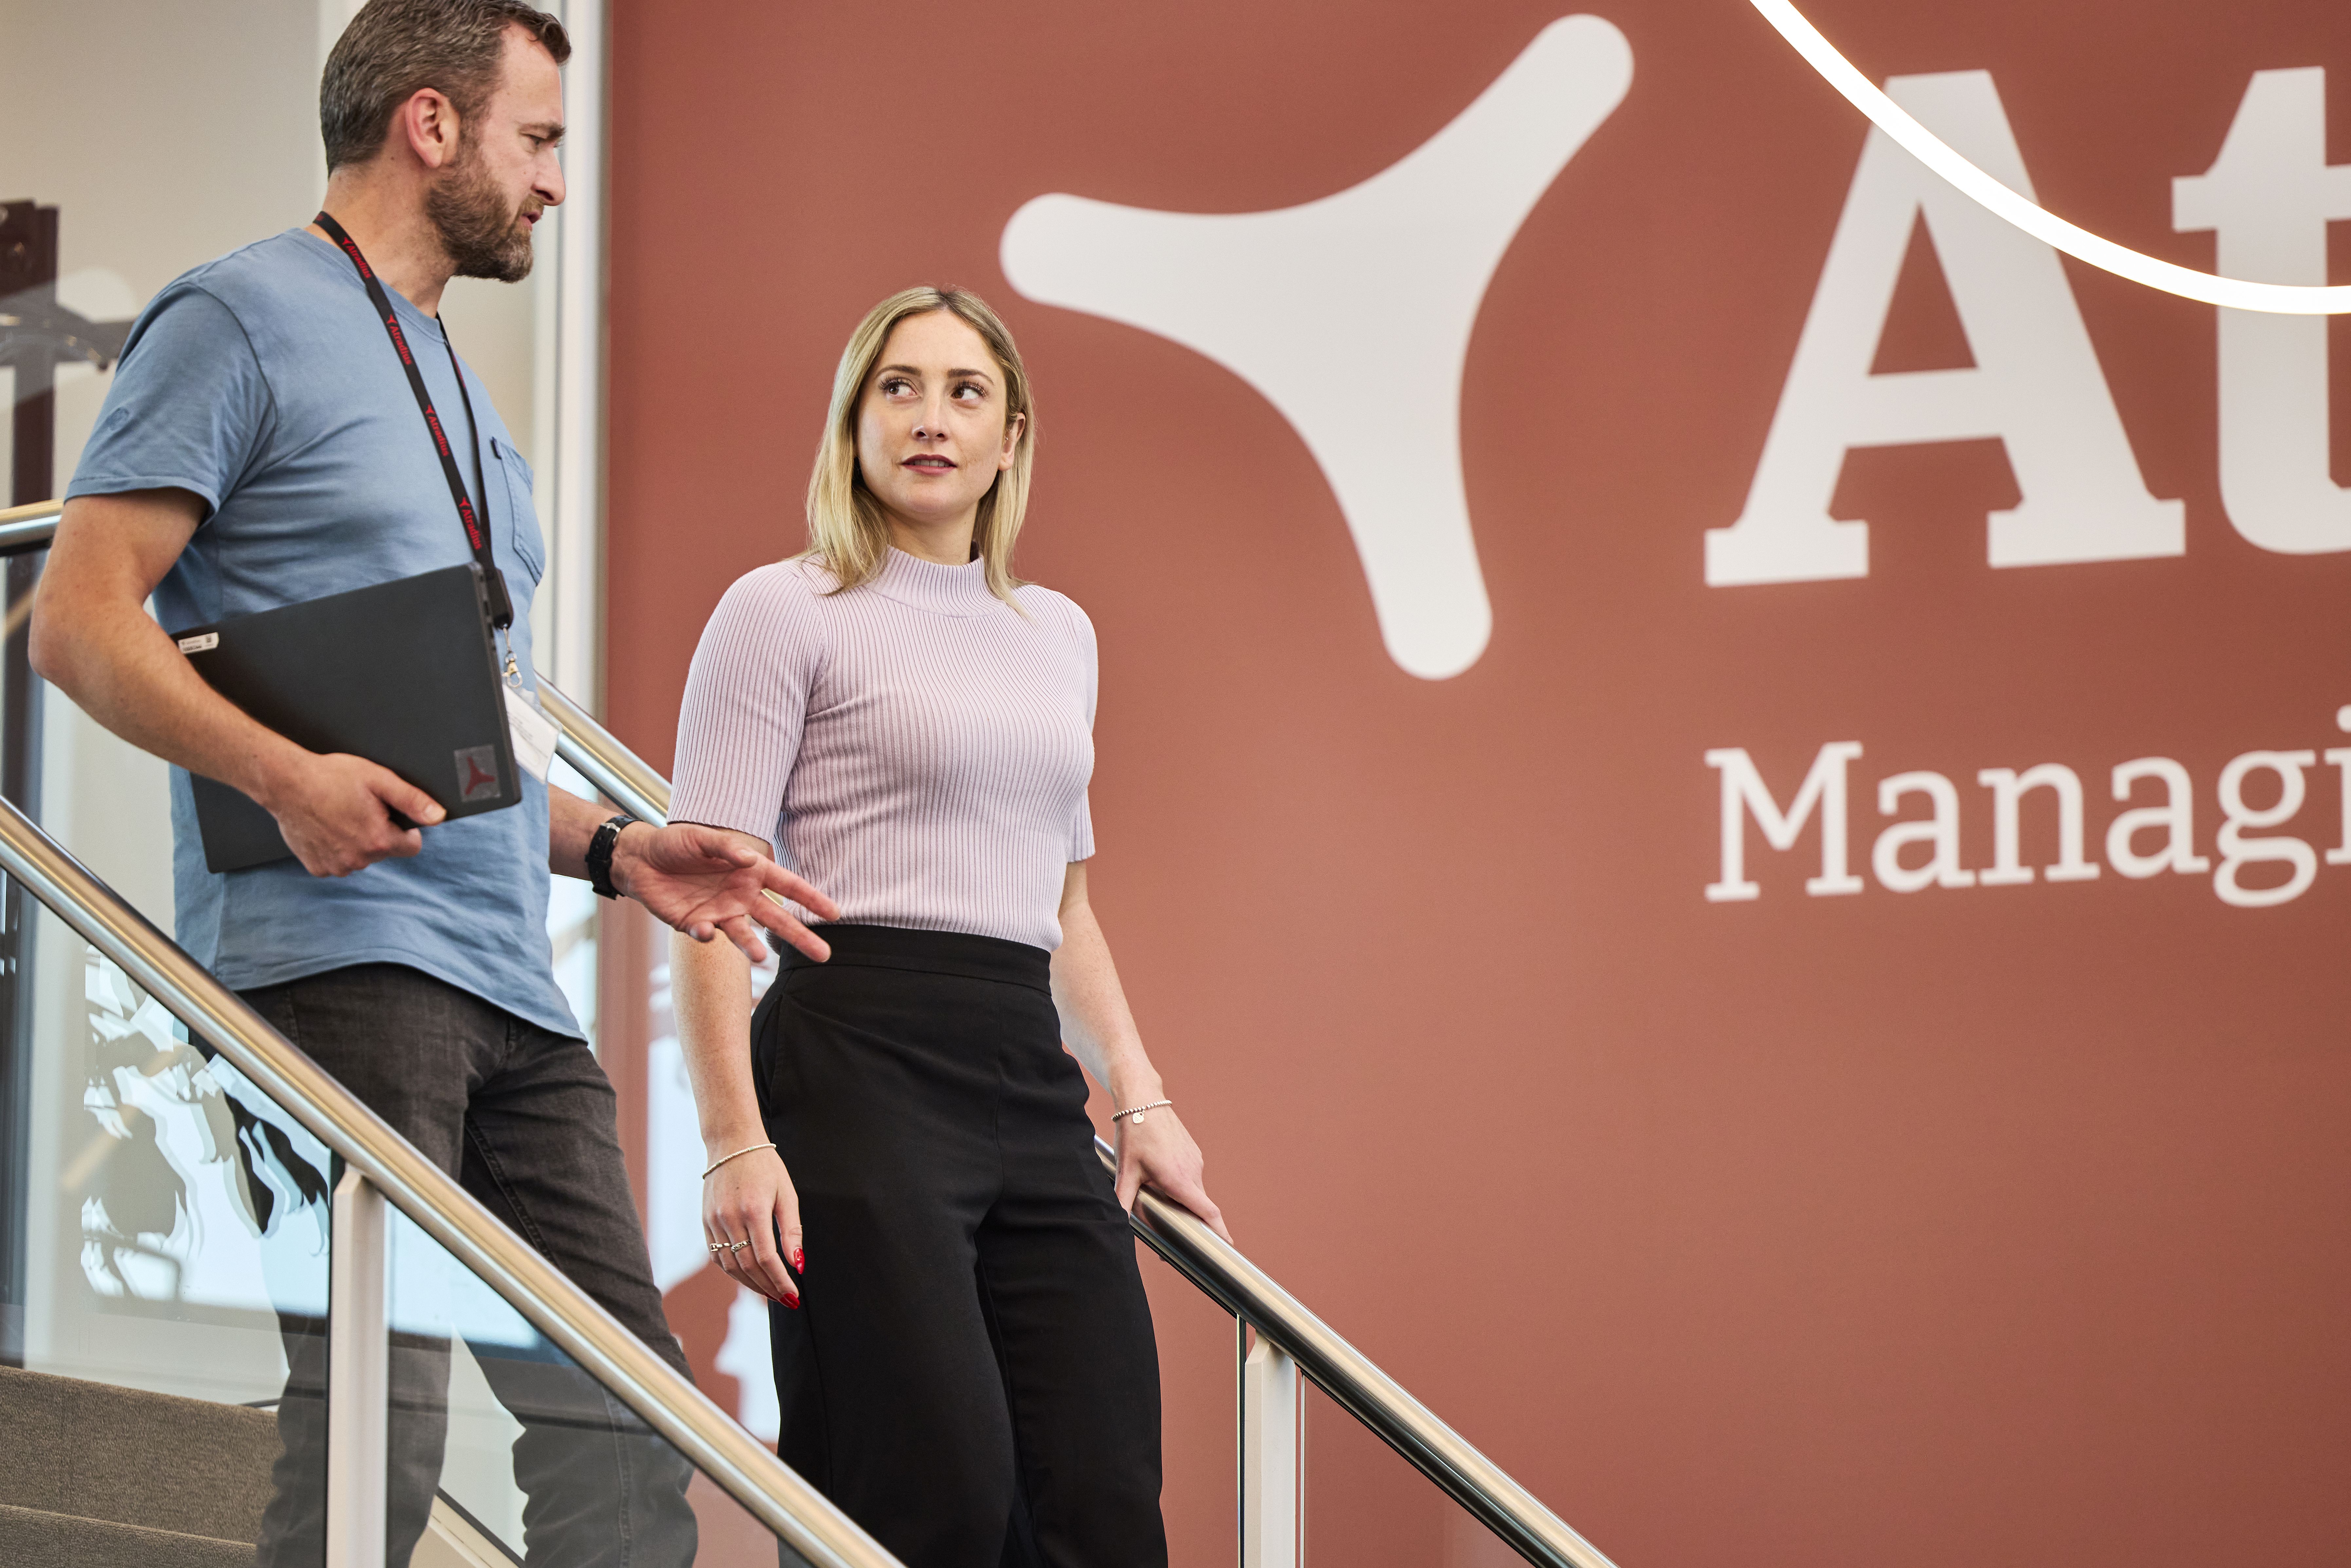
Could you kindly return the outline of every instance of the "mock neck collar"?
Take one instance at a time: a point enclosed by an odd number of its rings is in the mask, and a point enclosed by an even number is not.
[[[976,559],[960,565],[949,565],[923,560],[892,546],[882,570],[870,585],[880,594],[913,607],[937,613],[966,617],[987,613],[1000,603],[987,584],[985,561]]]

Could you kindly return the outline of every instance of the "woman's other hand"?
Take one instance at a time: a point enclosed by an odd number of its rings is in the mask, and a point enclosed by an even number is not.
[[[1203,1180],[1204,1158],[1198,1147],[1170,1105],[1146,1111],[1138,1126],[1133,1117],[1118,1121],[1116,1196],[1122,1207],[1131,1213],[1140,1186],[1147,1185],[1196,1216],[1229,1244],[1233,1239],[1217,1206],[1207,1195]]]
[[[770,1147],[727,1161],[704,1178],[703,1207],[705,1236],[720,1270],[761,1295],[797,1310],[800,1293],[797,1277],[804,1273],[804,1240],[796,1191],[780,1155]]]

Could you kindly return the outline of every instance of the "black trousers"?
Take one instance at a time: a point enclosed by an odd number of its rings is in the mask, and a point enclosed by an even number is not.
[[[1062,1048],[1044,950],[987,936],[834,924],[822,928],[834,957],[819,967],[793,954],[755,1015],[752,1040],[761,1110],[797,1187],[805,1228],[802,1308],[770,1310],[780,1414],[779,1455],[912,1568],[1155,1568],[1167,1561],[1160,1497],[1160,1401],[1155,1343],[1128,1224],[1093,1149],[1082,1072]]]
[[[665,1322],[617,1139],[613,1090],[584,1043],[528,1023],[468,993],[403,966],[358,966],[243,994],[256,1010],[684,1375],[687,1363]],[[523,1522],[528,1562],[572,1568],[683,1568],[695,1558],[697,1525],[684,1495],[693,1472],[683,1457],[558,1351],[478,1344],[475,1356],[493,1391],[524,1428],[513,1446],[514,1478],[527,1496]],[[277,1414],[283,1447],[259,1543],[258,1568],[318,1568],[324,1556],[327,1326],[315,1318],[281,1313],[290,1375]],[[443,1461],[449,1348],[446,1340],[396,1331],[392,1341],[387,1563],[403,1568],[426,1525]]]

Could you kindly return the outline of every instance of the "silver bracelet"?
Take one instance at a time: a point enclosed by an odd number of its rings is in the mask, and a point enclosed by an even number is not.
[[[1152,1109],[1172,1106],[1174,1102],[1168,1099],[1161,1099],[1135,1107],[1114,1112],[1113,1121],[1131,1116],[1139,1126],[1145,1120],[1145,1113]]]
[[[765,1150],[774,1149],[777,1145],[771,1142],[747,1147],[724,1156],[708,1166],[701,1175],[705,1179],[723,1166],[744,1155]]]

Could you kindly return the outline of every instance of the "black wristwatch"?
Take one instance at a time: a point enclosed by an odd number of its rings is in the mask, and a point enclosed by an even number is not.
[[[615,899],[621,896],[611,880],[612,859],[622,831],[639,821],[624,811],[601,823],[592,837],[584,857],[591,887],[596,894],[607,899]]]

